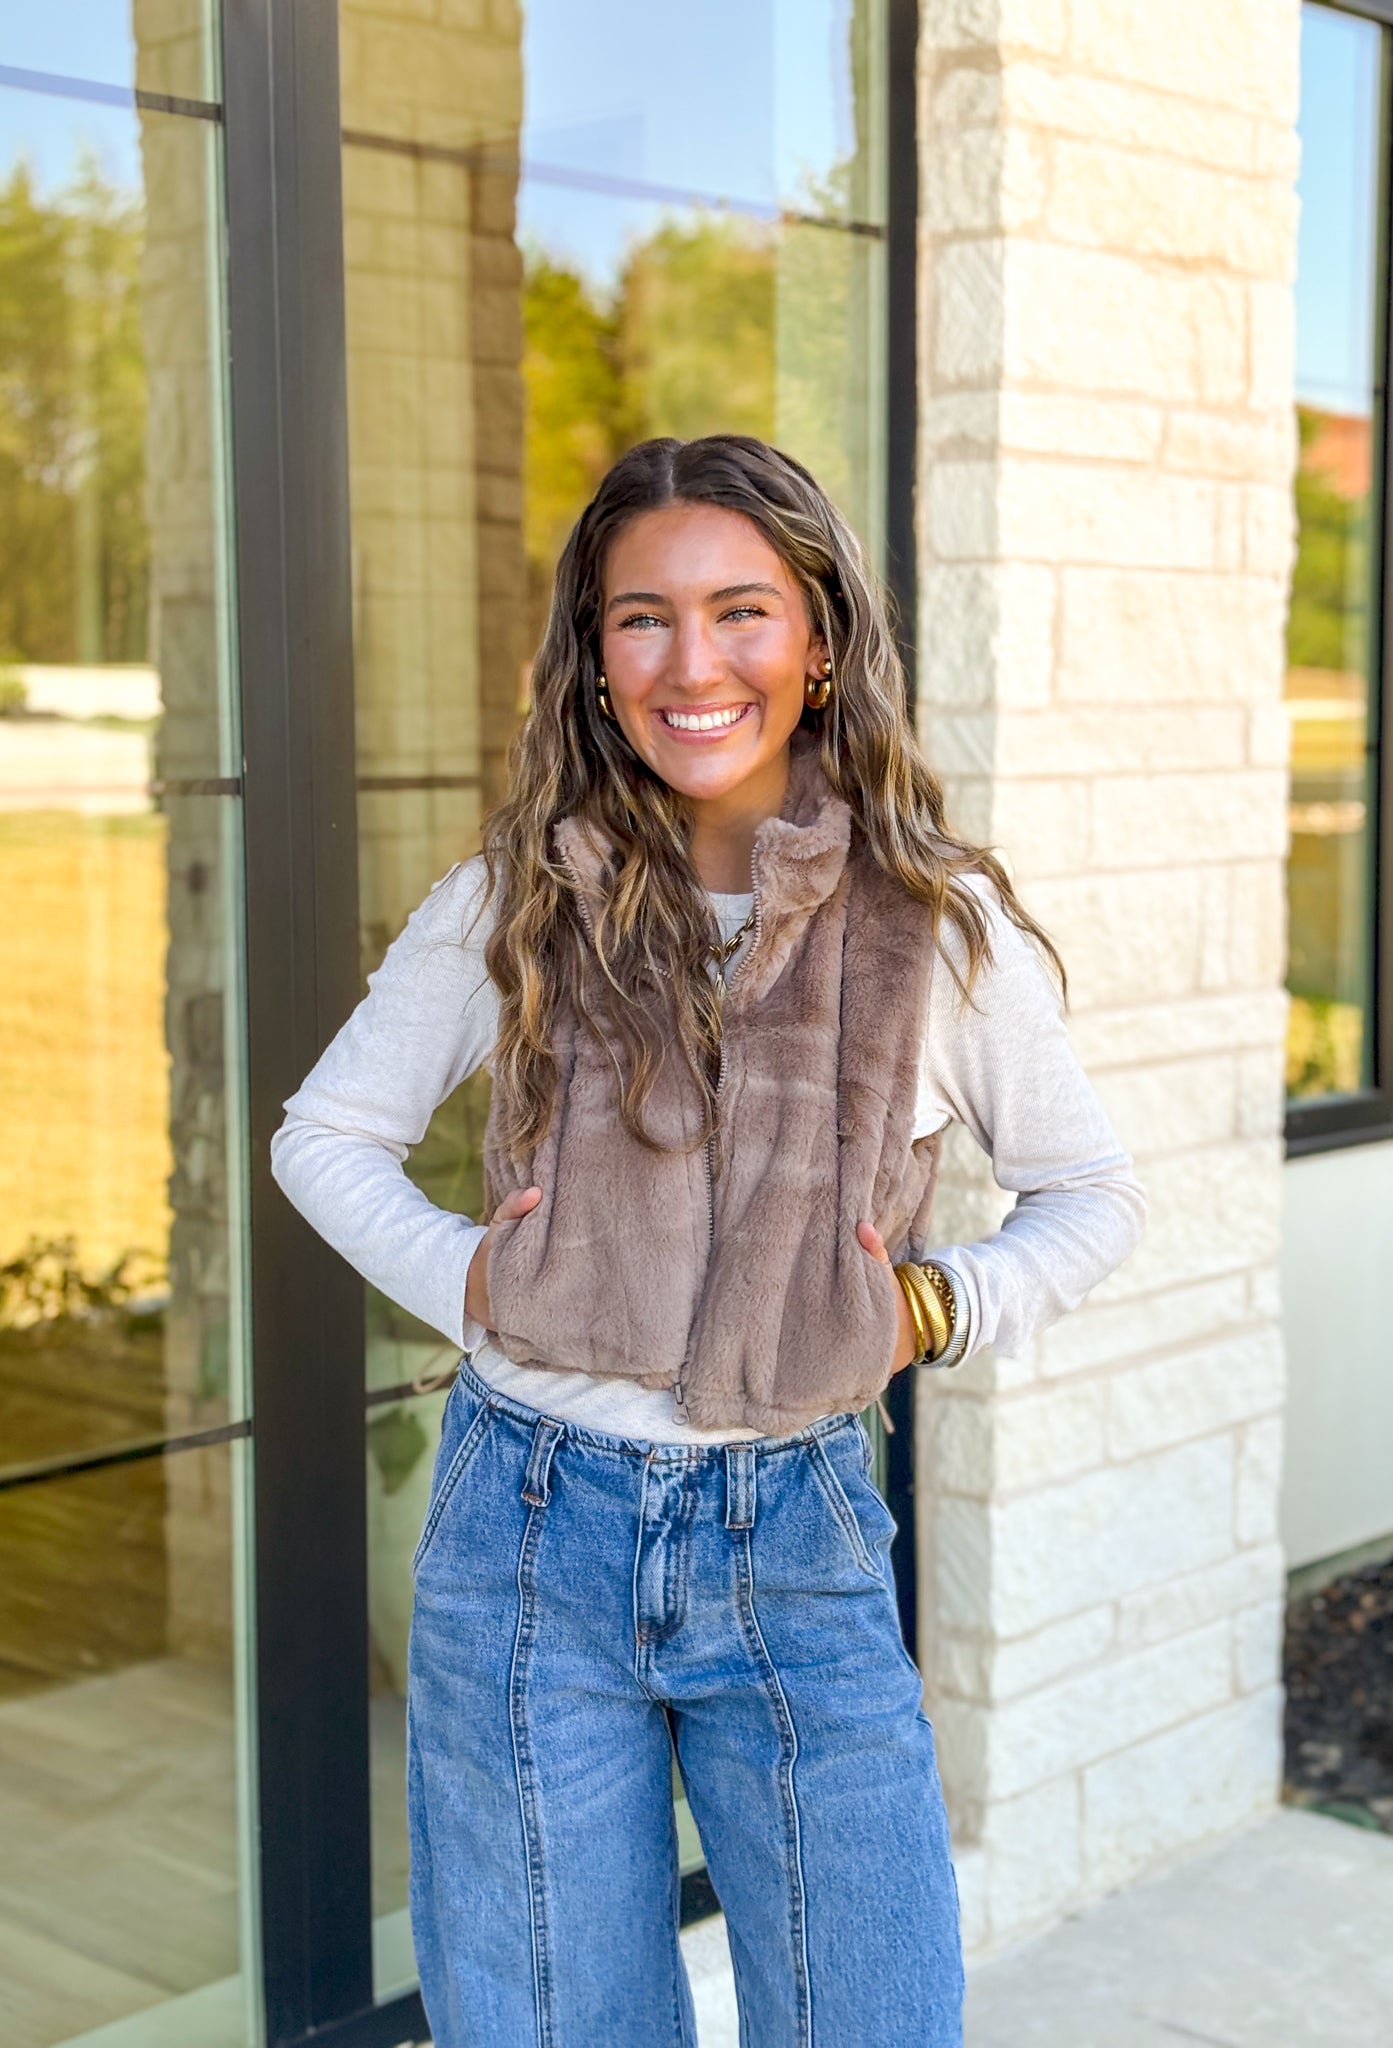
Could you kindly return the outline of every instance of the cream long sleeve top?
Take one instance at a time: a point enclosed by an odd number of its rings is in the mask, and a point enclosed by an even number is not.
[[[436,1207],[407,1177],[404,1164],[439,1104],[477,1068],[489,1069],[498,1026],[498,998],[483,961],[493,908],[483,906],[484,866],[478,857],[457,865],[432,889],[368,980],[367,993],[293,1096],[272,1143],[272,1173],[288,1197],[330,1244],[381,1291],[460,1348],[487,1384],[548,1414],[633,1440],[705,1443],[755,1435],[755,1431],[701,1431],[677,1419],[670,1393],[624,1380],[514,1365],[464,1311],[465,1280],[486,1225]],[[1073,1308],[1134,1249],[1146,1208],[1137,1177],[1068,1041],[1060,1003],[1035,948],[1007,918],[990,883],[973,881],[988,917],[992,953],[966,1005],[950,972],[932,976],[916,1103],[915,1138],[960,1122],[989,1156],[997,1185],[1017,1198],[999,1229],[973,1243],[934,1248],[967,1315],[969,1353],[987,1346],[1011,1356],[1037,1331]],[[750,910],[751,895],[712,895],[722,934],[731,937]],[[956,953],[961,943],[946,925],[945,946]]]

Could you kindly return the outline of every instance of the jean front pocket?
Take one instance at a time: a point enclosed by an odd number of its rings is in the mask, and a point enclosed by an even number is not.
[[[810,1447],[811,1467],[859,1569],[880,1581],[885,1576],[877,1553],[888,1547],[897,1527],[872,1480],[864,1473],[862,1445],[854,1433],[847,1432],[848,1472],[845,1480],[836,1465],[843,1449],[834,1439],[814,1438]]]
[[[451,1498],[481,1444],[492,1410],[458,1378],[452,1386],[442,1414],[442,1427],[424,1525],[410,1567],[415,1578]]]

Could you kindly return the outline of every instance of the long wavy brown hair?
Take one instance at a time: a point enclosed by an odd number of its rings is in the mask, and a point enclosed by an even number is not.
[[[635,445],[612,466],[573,528],[558,563],[546,629],[531,672],[531,707],[508,753],[509,793],[484,818],[485,903],[497,895],[497,912],[484,957],[501,1002],[493,1087],[503,1091],[503,1140],[516,1156],[534,1149],[549,1127],[558,1082],[552,1032],[568,1003],[614,1062],[621,1121],[639,1141],[657,1146],[644,1124],[644,1108],[669,1048],[684,1061],[705,1102],[705,1125],[694,1146],[717,1136],[714,1078],[721,1017],[708,963],[719,931],[690,857],[693,816],[688,802],[639,758],[597,702],[606,559],[616,534],[638,514],[677,502],[730,509],[753,521],[796,579],[833,662],[834,692],[823,711],[804,710],[801,723],[821,736],[821,764],[878,864],[930,910],[936,939],[946,917],[960,932],[967,971],[952,968],[966,999],[990,949],[987,918],[964,876],[990,876],[1008,916],[1042,948],[1064,985],[1064,970],[1051,941],[1023,908],[999,859],[949,833],[940,786],[920,752],[907,712],[906,682],[881,591],[860,543],[820,486],[797,460],[750,436],[714,435],[688,442],[662,437]],[[592,942],[551,837],[553,823],[570,812],[601,828],[616,848]]]

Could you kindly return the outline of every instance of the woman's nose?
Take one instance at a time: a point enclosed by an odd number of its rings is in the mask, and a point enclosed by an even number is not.
[[[680,626],[674,642],[673,683],[678,686],[694,693],[724,677],[724,665],[705,621],[699,619]]]

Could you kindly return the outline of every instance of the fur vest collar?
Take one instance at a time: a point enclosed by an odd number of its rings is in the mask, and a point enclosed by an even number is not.
[[[694,1083],[675,1053],[663,1065],[645,1114],[659,1151],[633,1140],[618,1120],[616,1079],[607,1053],[569,1011],[557,1022],[558,1110],[534,1156],[517,1160],[502,1149],[498,1097],[490,1111],[484,1146],[489,1211],[511,1189],[537,1183],[544,1198],[528,1215],[500,1225],[490,1245],[489,1294],[499,1345],[517,1363],[619,1375],[673,1390],[679,1414],[696,1426],[789,1432],[828,1412],[866,1406],[889,1380],[898,1319],[898,1283],[856,1238],[857,1220],[872,1219],[894,1258],[924,1255],[939,1141],[911,1137],[934,951],[931,914],[879,868],[822,768],[818,741],[796,731],[782,812],[758,826],[753,859],[755,930],[725,997],[718,1096],[723,1162],[713,1174]],[[608,849],[597,829],[568,816],[553,831],[588,922],[603,897]]]

